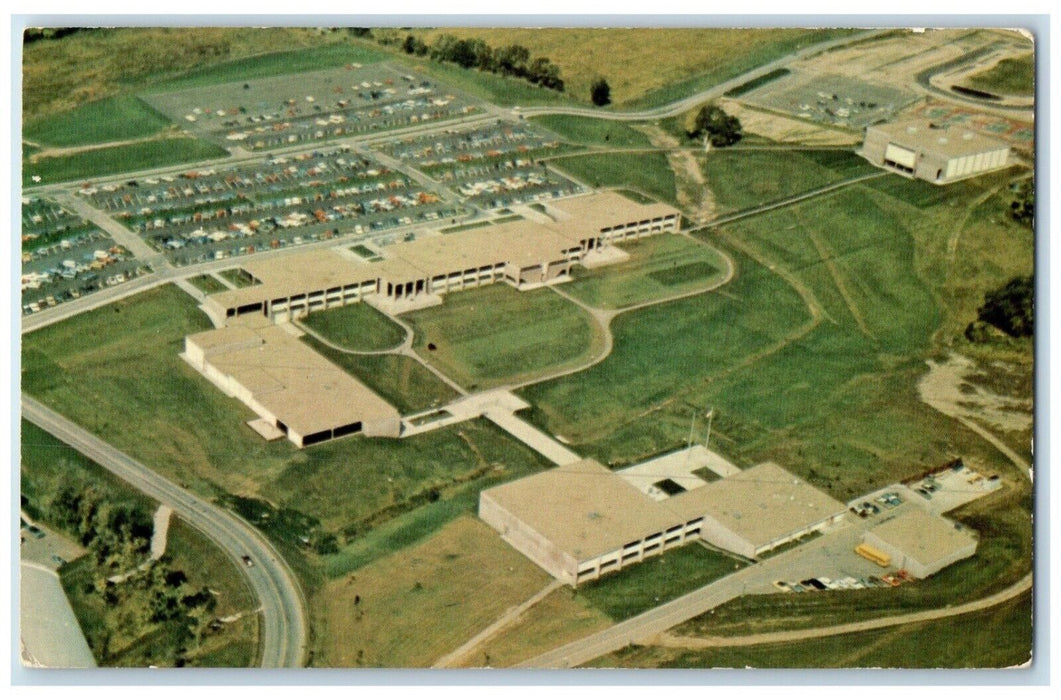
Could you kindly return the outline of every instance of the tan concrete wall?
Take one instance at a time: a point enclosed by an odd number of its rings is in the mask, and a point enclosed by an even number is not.
[[[362,432],[365,436],[372,437],[386,437],[395,438],[399,437],[401,426],[401,421],[400,417],[396,412],[394,416],[381,419],[362,421]]]
[[[552,576],[566,583],[574,584],[577,562],[539,534],[496,503],[485,493],[481,493],[478,517],[499,532],[505,540],[521,553]]]
[[[753,544],[747,541],[723,525],[708,514],[704,518],[700,534],[701,538],[715,546],[748,558],[755,558],[756,550]]]

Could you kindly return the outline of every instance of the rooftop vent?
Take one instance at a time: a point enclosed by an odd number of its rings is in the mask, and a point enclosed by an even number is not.
[[[974,136],[974,134],[970,132],[966,132],[963,136],[962,138],[965,140],[972,140]]]

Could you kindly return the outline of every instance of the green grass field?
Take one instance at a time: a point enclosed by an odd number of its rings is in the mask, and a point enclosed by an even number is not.
[[[665,203],[676,204],[676,192],[674,176],[664,153],[602,153],[554,158],[549,161],[550,165],[561,171],[569,174],[593,187],[633,187]]]
[[[242,423],[255,416],[241,403],[225,396],[178,357],[186,334],[211,327],[189,296],[174,287],[161,287],[24,336],[22,389],[172,479],[208,496],[226,492],[264,499],[319,519],[326,530],[340,531],[369,522],[380,523],[415,504],[424,492],[477,478],[495,462],[516,469],[539,464],[538,456],[492,427],[469,422],[400,441],[354,437],[299,450],[286,441],[265,442]]]
[[[218,275],[237,287],[240,288],[251,286],[255,286],[261,282],[255,282],[251,276],[240,268],[234,268],[220,271]]]
[[[620,122],[595,118],[569,115],[545,115],[547,116],[532,117],[530,121],[548,129],[567,141],[576,144],[607,146],[616,148],[631,147],[651,147],[651,143],[646,135]]]
[[[413,413],[447,403],[460,395],[413,358],[397,355],[354,355],[337,351],[306,335],[303,340],[319,353],[360,380],[403,413]]]
[[[987,253],[986,258],[962,258],[954,265],[971,270],[953,278],[940,269],[951,229],[960,225],[978,190],[974,185],[922,199],[921,184],[889,177],[887,188],[860,186],[732,224],[703,240],[739,245],[755,257],[736,253],[737,278],[716,293],[625,314],[614,320],[615,347],[611,357],[584,373],[524,389],[523,395],[536,407],[530,417],[548,430],[572,441],[577,449],[610,463],[627,463],[678,445],[686,438],[689,411],[711,404],[718,409],[716,432],[720,449],[748,463],[775,459],[841,497],[946,460],[957,449],[968,449],[975,438],[920,402],[915,390],[938,327],[951,316],[952,298],[980,300],[991,279],[1000,282],[1030,263],[1030,239],[1020,242],[1010,227],[973,217],[963,225],[962,245]],[[821,309],[821,322],[811,326],[808,299]],[[802,295],[766,266],[787,274],[804,291]],[[971,288],[962,279],[976,280]]]
[[[172,122],[135,97],[124,95],[87,103],[77,108],[51,117],[26,124],[24,128],[24,137],[38,143],[61,147],[110,142],[147,137],[157,133]]]
[[[65,155],[42,158],[35,163],[23,162],[23,185],[50,184],[97,177],[223,157],[229,154],[223,148],[192,138],[166,138],[135,143],[127,145],[101,148]],[[40,177],[42,182],[36,184],[32,179],[34,175]]]
[[[563,290],[591,306],[614,309],[682,294],[711,286],[723,278],[727,269],[727,263],[719,252],[678,235],[665,234],[620,244],[619,247],[631,255],[628,261],[595,269],[575,268],[575,281],[565,286]]]
[[[302,323],[336,344],[346,349],[358,351],[373,351],[390,349],[401,344],[406,335],[405,330],[378,310],[365,303],[356,303],[310,314],[303,319]]]
[[[620,621],[637,615],[661,604],[670,601],[731,573],[743,566],[738,560],[706,548],[696,543],[690,543],[601,578],[580,586],[577,593],[615,621]]]
[[[228,289],[224,284],[211,275],[204,274],[194,277],[188,278],[188,282],[206,294],[212,294],[224,291]]]
[[[715,149],[705,156],[698,156],[708,185],[715,197],[719,213],[724,214],[780,200],[852,177],[877,171],[869,163],[849,151],[835,150],[809,151],[747,151],[738,149]]]
[[[972,76],[964,83],[970,87],[996,94],[1030,96],[1035,94],[1035,75],[1034,54],[1030,53],[1021,57],[1004,59],[988,70]]]
[[[1032,608],[1031,596],[1026,594],[990,609],[942,620],[903,625],[877,630],[786,643],[704,650],[688,650],[659,647],[632,646],[588,663],[586,667],[661,668],[829,668],[974,669],[1004,668],[1024,664],[1031,660]]]
[[[415,330],[415,346],[418,353],[466,389],[481,388],[520,380],[553,370],[576,365],[594,356],[601,348],[603,341],[595,324],[580,308],[547,289],[520,292],[501,283],[447,295],[442,306],[412,312],[402,316]]]

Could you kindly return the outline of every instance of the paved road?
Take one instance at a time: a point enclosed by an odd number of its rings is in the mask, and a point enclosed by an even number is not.
[[[147,495],[154,498],[201,531],[226,552],[245,574],[261,605],[261,666],[269,668],[299,667],[304,664],[307,639],[307,627],[304,597],[295,577],[279,554],[260,532],[238,517],[193,495],[24,394],[21,403],[23,417],[54,435]],[[246,568],[240,561],[243,555],[250,556],[255,565]]]

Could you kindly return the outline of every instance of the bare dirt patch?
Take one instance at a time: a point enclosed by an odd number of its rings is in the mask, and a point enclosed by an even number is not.
[[[717,207],[714,196],[708,186],[699,162],[692,151],[682,149],[678,140],[655,125],[643,125],[634,127],[646,134],[654,147],[671,149],[666,154],[669,166],[674,173],[678,204],[680,208],[698,222],[707,222],[715,217]]]
[[[970,359],[958,354],[952,354],[943,362],[928,360],[929,371],[918,384],[920,396],[925,403],[948,415],[964,417],[1005,432],[1021,432],[1029,430],[1032,426],[1033,417],[1032,413],[1033,403],[1031,399],[1000,394],[981,385],[983,370]]]

